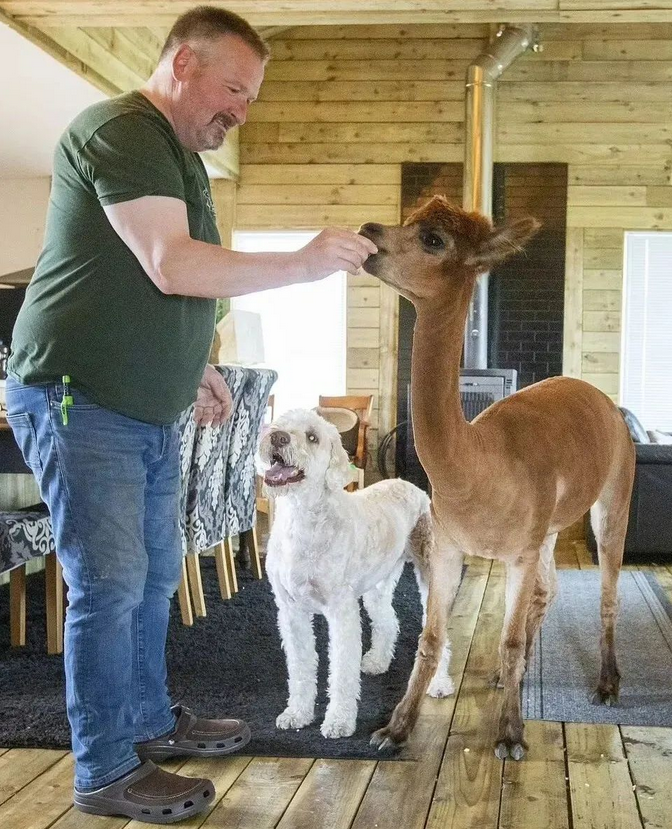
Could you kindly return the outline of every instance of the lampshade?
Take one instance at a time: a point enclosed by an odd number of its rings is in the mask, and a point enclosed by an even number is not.
[[[217,362],[221,364],[256,365],[265,363],[265,356],[261,317],[259,313],[235,309],[231,309],[216,326],[220,344],[217,354]]]

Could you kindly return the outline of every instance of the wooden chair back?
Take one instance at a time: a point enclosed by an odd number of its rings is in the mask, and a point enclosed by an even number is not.
[[[373,395],[319,396],[319,406],[326,408],[345,408],[356,412],[359,418],[359,426],[358,443],[354,461],[355,465],[362,470],[366,467],[367,453],[366,433],[371,421],[373,406]]]

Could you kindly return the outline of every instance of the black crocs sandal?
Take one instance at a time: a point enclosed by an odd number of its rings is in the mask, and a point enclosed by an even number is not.
[[[193,756],[202,757],[226,755],[239,750],[247,744],[252,736],[249,727],[244,721],[235,719],[211,719],[199,718],[188,708],[181,706],[174,706],[172,710],[176,717],[176,726],[173,732],[155,739],[135,745],[135,749],[141,760],[152,760],[157,763],[175,756]]]
[[[208,779],[185,777],[162,770],[151,761],[147,761],[118,780],[91,793],[74,792],[74,804],[77,809],[86,813],[105,816],[120,815],[139,821],[157,824],[170,824],[190,817],[206,809],[213,801],[215,794],[214,784]]]

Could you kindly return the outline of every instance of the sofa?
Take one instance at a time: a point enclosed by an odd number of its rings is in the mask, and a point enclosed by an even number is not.
[[[635,445],[636,457],[636,467],[625,546],[624,561],[633,563],[645,561],[672,561],[672,445],[651,442],[650,436],[633,413],[623,407],[621,410]],[[586,523],[586,543],[596,561],[596,542],[588,517]]]

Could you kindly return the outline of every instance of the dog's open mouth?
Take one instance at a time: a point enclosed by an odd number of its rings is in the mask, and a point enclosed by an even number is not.
[[[305,477],[304,471],[295,466],[286,464],[282,456],[276,453],[272,457],[273,464],[266,472],[264,478],[266,485],[273,487],[277,487],[299,482]]]

